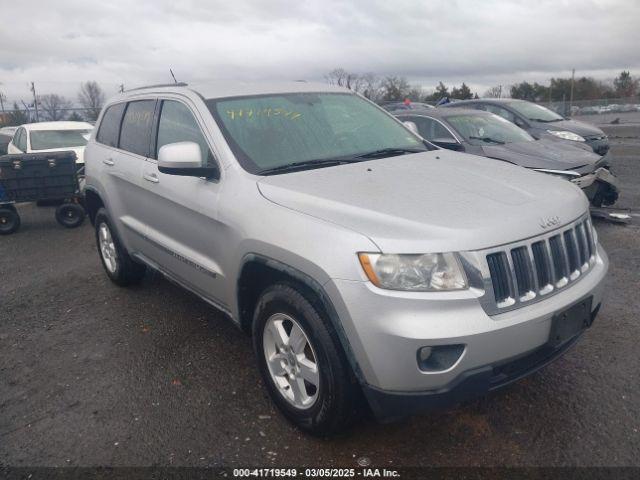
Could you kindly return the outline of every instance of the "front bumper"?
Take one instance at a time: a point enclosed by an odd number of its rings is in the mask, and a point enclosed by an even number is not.
[[[373,409],[380,416],[396,416],[407,413],[402,405],[415,402],[418,407],[430,408],[454,403],[471,392],[477,393],[490,390],[495,382],[492,378],[496,367],[544,348],[548,340],[553,315],[583,298],[592,296],[593,313],[602,301],[603,282],[608,266],[608,259],[600,246],[595,265],[579,282],[543,301],[493,316],[486,315],[478,299],[480,293],[474,289],[457,292],[422,293],[381,290],[367,282],[339,280],[332,280],[324,286],[334,304],[359,370],[361,383]],[[449,369],[436,372],[425,372],[419,368],[416,353],[423,346],[462,344],[466,347],[459,360]],[[394,412],[387,409],[384,405],[395,405],[403,408]],[[563,352],[552,352],[546,357],[553,358]],[[524,369],[524,375],[533,371],[539,367]],[[536,362],[543,366],[548,361]]]
[[[363,392],[376,418],[387,421],[412,415],[446,408],[452,405],[478,397],[521,379],[537,371],[558,358],[576,344],[584,331],[559,347],[554,347],[549,344],[545,344],[529,353],[464,372],[451,384],[437,390],[422,392],[393,392],[385,391],[369,386],[364,386]],[[599,311],[600,304],[592,311],[590,327]]]
[[[601,167],[592,172],[571,180],[575,184],[582,189],[591,203],[597,206],[606,205],[612,205],[617,201],[619,194],[619,182],[617,178],[611,171],[603,167]]]

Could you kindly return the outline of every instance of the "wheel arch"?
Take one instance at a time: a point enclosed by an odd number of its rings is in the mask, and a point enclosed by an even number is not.
[[[337,312],[329,296],[322,285],[312,277],[304,272],[283,262],[260,254],[251,253],[244,256],[236,287],[236,296],[239,324],[243,331],[250,333],[252,327],[254,310],[260,295],[268,286],[278,282],[288,283],[298,288],[301,294],[315,307],[323,312],[330,322],[330,326],[335,332],[344,353],[348,360],[354,374],[360,383],[364,382],[364,377],[356,359]]]
[[[90,187],[86,187],[85,192],[85,206],[90,220],[92,225],[95,225],[95,218],[97,213],[99,209],[106,206],[102,199],[100,195],[94,188]]]

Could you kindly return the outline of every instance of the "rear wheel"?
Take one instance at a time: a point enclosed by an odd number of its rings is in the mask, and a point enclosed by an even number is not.
[[[20,218],[15,208],[11,205],[7,205],[0,208],[0,235],[6,235],[11,234],[15,232],[19,229],[20,225]]]
[[[262,293],[254,314],[253,331],[254,348],[257,356],[259,368],[271,397],[286,417],[300,428],[315,434],[326,435],[346,429],[356,417],[356,409],[359,397],[358,386],[335,333],[324,313],[313,305],[299,290],[288,284],[277,284],[268,288]]]
[[[74,203],[66,203],[61,205],[56,209],[55,216],[58,223],[67,228],[75,228],[81,225],[84,221],[86,213],[83,207]]]
[[[105,271],[111,280],[116,284],[120,286],[127,286],[139,283],[143,278],[145,271],[145,266],[134,261],[130,256],[118,238],[116,233],[104,208],[100,208],[97,213],[95,218],[96,240],[99,253]]]

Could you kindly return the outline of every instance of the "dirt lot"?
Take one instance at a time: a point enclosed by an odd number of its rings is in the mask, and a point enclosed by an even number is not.
[[[250,340],[211,307],[157,275],[149,275],[141,286],[126,291],[111,284],[100,267],[90,224],[76,230],[65,230],[54,222],[52,209],[22,207],[23,227],[19,233],[0,240],[0,466],[136,465],[243,466],[357,466],[357,460],[366,457],[376,466],[475,465],[640,465],[640,300],[640,217],[626,227],[597,222],[600,239],[610,256],[611,268],[607,281],[607,299],[596,322],[572,351],[548,368],[504,390],[450,410],[389,425],[367,421],[341,437],[327,440],[308,437],[289,425],[272,407],[256,371]],[[620,206],[640,211],[640,139],[616,139],[614,168],[624,183]]]

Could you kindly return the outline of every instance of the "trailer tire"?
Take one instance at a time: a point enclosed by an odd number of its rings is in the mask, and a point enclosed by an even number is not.
[[[0,235],[7,235],[11,234],[15,232],[19,229],[21,222],[20,217],[14,207],[2,207],[0,210]]]
[[[80,205],[73,203],[65,203],[57,207],[55,214],[56,219],[59,224],[67,228],[75,228],[80,226],[84,221],[86,214],[85,210]]]

